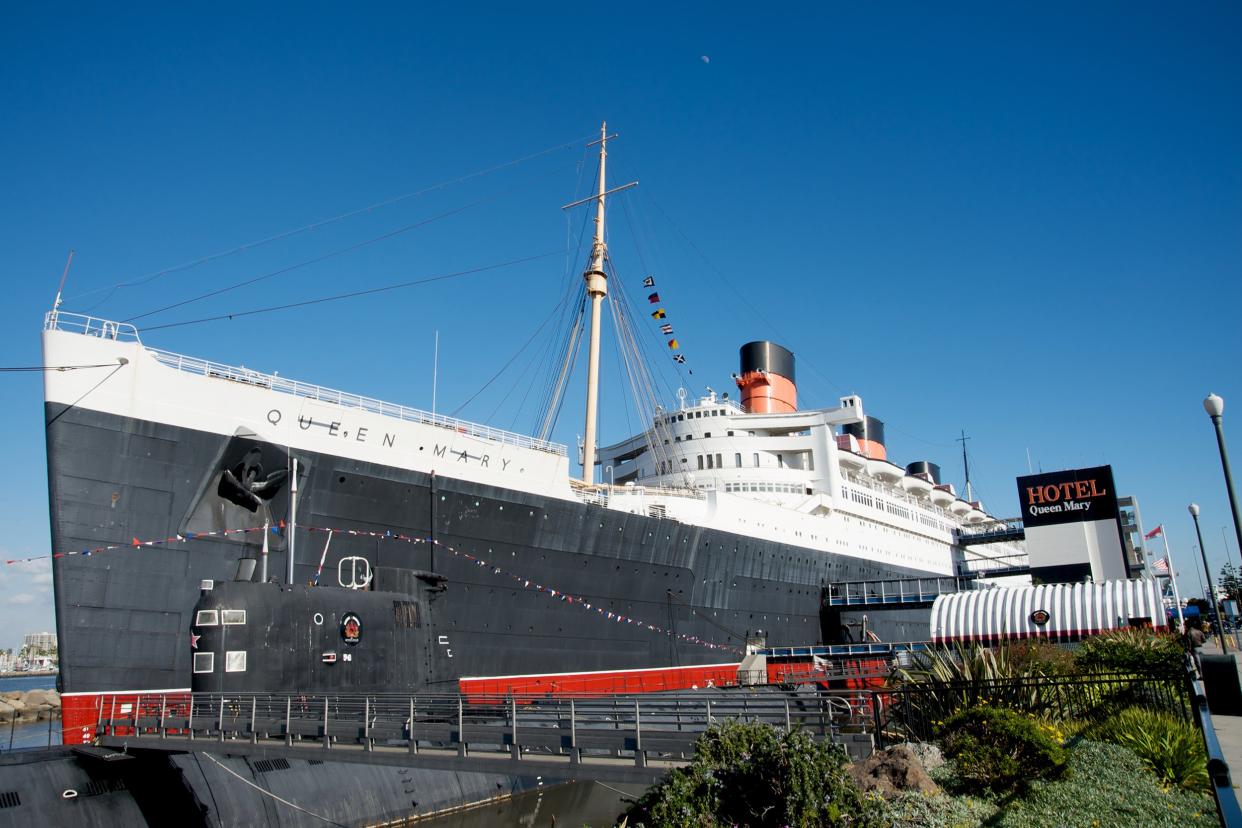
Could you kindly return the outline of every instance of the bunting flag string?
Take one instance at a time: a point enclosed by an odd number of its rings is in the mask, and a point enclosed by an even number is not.
[[[680,342],[675,338],[671,338],[674,332],[671,323],[660,324],[660,332],[671,339],[666,340],[670,351],[676,352],[680,350]],[[663,320],[668,316],[664,307],[658,307],[650,313],[653,320]],[[686,359],[683,353],[672,353],[673,362],[679,365],[686,365]],[[649,303],[658,305],[661,301],[660,293],[652,291],[647,297]],[[644,288],[655,288],[655,276],[647,275],[642,282]],[[688,368],[688,373],[693,376],[693,370]]]
[[[561,602],[596,614],[605,621],[639,628],[655,634],[675,637],[680,640],[710,649],[742,653],[741,647],[709,641],[687,633],[681,633],[638,618],[609,610],[595,604],[585,597],[543,584],[435,539],[404,535],[399,532],[299,525],[301,530],[312,533],[338,534],[417,544],[432,543],[482,569],[490,570],[494,576],[505,576],[522,589],[533,589]],[[142,540],[134,536],[130,542],[85,549],[17,559],[8,559],[3,562],[10,565],[75,556],[88,557],[107,552],[167,546],[202,539],[268,532],[279,535],[286,529],[286,523],[282,520],[273,525],[200,532],[179,533],[166,538]]]

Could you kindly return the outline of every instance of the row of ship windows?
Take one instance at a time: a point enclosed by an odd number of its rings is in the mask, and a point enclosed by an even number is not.
[[[685,412],[684,414],[670,415],[664,418],[663,422],[667,425],[677,421],[683,421],[687,419],[695,419],[707,416],[727,416],[727,411],[723,409],[717,409],[713,410],[707,411],[698,410],[700,411]]]
[[[908,520],[914,520],[926,526],[948,532],[948,527],[941,522],[925,515],[912,513],[909,509],[898,505],[846,487],[842,487],[842,492],[856,503],[883,510]]]
[[[245,672],[247,664],[247,651],[225,651],[225,672]],[[212,673],[214,669],[214,652],[199,652],[193,654],[193,673],[198,674]]]
[[[687,434],[683,436],[674,436],[673,442],[691,441],[695,437],[691,434]],[[705,432],[701,439],[710,439],[712,436],[712,432]],[[736,432],[732,430],[728,430],[725,435],[728,437],[734,437]],[[668,445],[670,441],[668,439],[664,439],[662,444]],[[749,436],[755,436],[755,432],[751,431],[746,433]]]
[[[778,483],[725,483],[725,492],[766,492],[800,494],[811,494],[810,490],[798,484]]]
[[[698,470],[724,468],[723,457],[721,453],[698,455],[696,458]],[[659,474],[669,474],[674,472],[675,468],[671,459],[658,462],[657,469]],[[735,453],[733,468],[743,468],[742,453]],[[777,468],[785,468],[784,454],[776,453],[775,457],[777,461]],[[760,453],[752,453],[752,465],[755,469],[760,467]],[[808,470],[813,471],[813,463],[808,462]],[[682,457],[679,462],[688,463],[688,458]]]

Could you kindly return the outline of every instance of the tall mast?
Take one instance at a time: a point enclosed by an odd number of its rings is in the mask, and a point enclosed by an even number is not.
[[[583,482],[593,483],[597,438],[597,423],[601,305],[607,293],[605,225],[605,196],[637,185],[637,181],[606,190],[606,142],[618,136],[607,134],[606,122],[602,122],[599,140],[590,142],[587,147],[599,144],[599,168],[596,194],[567,205],[562,209],[568,209],[594,201],[596,208],[594,240],[590,259],[583,276],[591,303],[591,313],[587,388],[586,417],[583,444]]]
[[[973,499],[966,445],[966,441],[972,438],[965,435],[964,430],[961,430],[961,437],[954,440],[962,444],[962,456],[964,468],[965,480],[966,499],[969,503]]]
[[[607,293],[607,279],[604,269],[607,249],[604,236],[605,218],[605,191],[606,145],[608,138],[605,121],[600,125],[598,185],[593,247],[590,262],[584,273],[584,278],[591,306],[587,392],[583,451],[583,480],[587,483],[594,483],[594,470],[597,441],[597,419],[601,310],[602,302]]]

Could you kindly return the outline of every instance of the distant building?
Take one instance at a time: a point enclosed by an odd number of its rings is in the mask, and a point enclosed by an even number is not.
[[[1147,573],[1147,556],[1144,542],[1140,509],[1136,498],[1132,496],[1118,497],[1118,507],[1128,578],[1141,577]]]
[[[49,652],[57,648],[57,637],[55,633],[48,632],[28,633],[24,638],[23,646],[29,652],[36,652],[38,651]]]

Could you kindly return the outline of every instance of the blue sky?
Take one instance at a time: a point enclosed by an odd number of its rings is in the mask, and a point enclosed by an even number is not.
[[[551,254],[523,265],[343,303],[145,333],[149,344],[428,408],[434,332],[440,331],[438,409],[451,412],[472,396],[534,333],[581,270],[580,211],[567,219],[559,207],[583,194],[594,165],[581,146],[605,117],[621,136],[610,156],[610,179],[642,181],[609,215],[613,259],[631,297],[653,273],[694,375],[678,376],[662,363],[665,388],[728,388],[740,343],[770,337],[797,352],[803,405],[828,405],[850,390],[887,423],[891,457],[937,460],[960,486],[959,430],[971,434],[972,472],[993,513],[1016,514],[1015,476],[1035,470],[1112,463],[1121,490],[1139,497],[1146,524],[1166,523],[1186,592],[1196,592],[1187,502],[1200,502],[1213,572],[1235,548],[1212,430],[1199,402],[1209,390],[1221,394],[1242,465],[1239,305],[1242,238],[1241,12],[1235,4],[1031,4],[1027,6],[832,5],[732,13],[720,5],[541,8],[369,6],[362,13],[327,4],[185,8],[8,9],[0,34],[0,170],[0,262],[6,287],[0,362],[9,367],[39,363],[38,329],[69,249],[77,250],[65,307],[123,319],[426,221],[387,239],[140,322],[143,328]],[[1,558],[49,552],[40,378],[5,374],[0,436],[10,472],[0,483]],[[530,432],[547,328],[460,416]],[[47,566],[0,570],[0,647],[52,622]],[[568,143],[565,148],[319,228],[109,293],[108,287]],[[608,361],[603,441],[621,438],[632,425]],[[581,430],[576,386],[554,436],[569,444]]]

